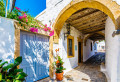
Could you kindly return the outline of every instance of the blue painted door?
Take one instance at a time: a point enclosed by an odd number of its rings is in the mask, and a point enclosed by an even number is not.
[[[39,80],[49,76],[49,63],[48,65],[49,57],[49,37],[41,35],[39,35],[32,33],[25,32],[21,31],[20,38],[20,55],[22,56],[23,60],[20,66],[20,68],[23,68],[24,72],[27,73],[28,76],[26,78],[26,82],[31,82]]]

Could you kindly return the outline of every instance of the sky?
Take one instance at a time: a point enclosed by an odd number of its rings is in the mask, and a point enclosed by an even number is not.
[[[16,0],[15,7],[19,7],[20,9],[24,11],[25,10],[29,10],[29,12],[27,13],[29,13],[33,16],[35,17],[46,8],[46,0]]]

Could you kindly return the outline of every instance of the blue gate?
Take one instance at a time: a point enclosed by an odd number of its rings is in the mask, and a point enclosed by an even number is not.
[[[49,37],[45,36],[32,33],[21,31],[20,36],[20,56],[22,56],[23,60],[20,66],[20,68],[23,68],[24,72],[27,73],[28,76],[26,78],[26,82],[31,82],[39,80],[45,78],[49,76],[49,63],[48,65],[49,59]]]

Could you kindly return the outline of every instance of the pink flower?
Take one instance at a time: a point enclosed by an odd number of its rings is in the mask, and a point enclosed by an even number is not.
[[[23,16],[19,16],[19,19],[23,19]]]
[[[38,33],[38,29],[33,27],[31,28],[30,29],[31,32],[35,32]]]
[[[38,33],[38,29],[36,28],[35,27],[35,32]]]
[[[16,7],[14,7],[18,10],[22,10],[20,8]]]
[[[47,27],[47,24],[45,24],[45,27]]]
[[[24,13],[23,16],[25,18],[28,16]]]
[[[28,19],[26,19],[26,22],[28,22]]]
[[[54,31],[55,30],[51,31],[49,35],[52,36],[54,35]]]
[[[45,28],[44,27],[44,31],[47,31],[49,29]]]
[[[52,30],[50,29],[52,28],[48,27],[47,26],[48,30]]]

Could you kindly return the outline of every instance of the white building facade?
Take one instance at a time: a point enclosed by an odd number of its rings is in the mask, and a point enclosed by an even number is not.
[[[97,8],[102,11],[108,15],[107,19],[105,23],[105,30],[101,31],[100,32],[105,35],[105,40],[106,58],[105,65],[106,75],[108,78],[108,82],[120,82],[120,44],[120,37],[119,33],[115,34],[116,30],[117,30],[116,27],[114,19],[116,21],[120,14],[117,14],[116,15],[115,17],[115,10],[114,8],[116,8],[116,13],[117,13],[117,9],[116,7],[111,7],[113,6],[117,6],[120,10],[120,7],[117,5],[120,5],[119,1],[117,0],[111,1],[113,0],[47,0],[46,2],[47,8],[41,13],[36,17],[36,19],[41,20],[44,24],[48,24],[48,26],[51,26],[53,30],[60,29],[59,26],[63,27],[62,28],[58,34],[59,38],[57,43],[55,42],[53,42],[53,53],[55,56],[55,49],[60,48],[60,54],[63,59],[64,63],[65,62],[64,66],[66,69],[65,73],[66,72],[69,71],[74,68],[78,66],[79,62],[79,47],[78,42],[81,42],[81,54],[82,52],[81,58],[81,62],[84,62],[92,56],[97,52],[97,49],[94,49],[94,44],[96,44],[95,41],[92,40],[88,38],[86,39],[87,36],[89,36],[89,34],[87,35],[82,34],[82,33],[72,26],[71,25],[71,29],[70,36],[74,37],[73,42],[74,40],[74,56],[72,57],[68,57],[68,51],[67,53],[68,45],[67,47],[68,42],[67,41],[67,36],[64,40],[64,33],[66,33],[67,32],[65,19],[66,20],[70,17],[69,13],[79,10],[77,6],[73,6],[80,3],[82,4],[82,5],[78,5],[82,7],[80,8],[88,7],[93,8]],[[106,9],[106,7],[112,12],[113,16],[109,13],[106,12],[110,12],[105,9],[101,7],[103,6],[93,4],[92,3],[98,3],[104,5]],[[83,4],[81,3],[84,2],[87,4],[88,3],[87,7],[84,3]],[[53,40],[57,38],[54,35]],[[68,12],[70,8],[71,8],[71,12]],[[120,22],[117,22],[117,27],[119,27],[118,23]],[[65,14],[66,15],[61,15],[61,13]],[[66,13],[67,11],[68,13],[68,14]],[[67,15],[66,16],[66,17],[63,16]],[[91,7],[91,3],[92,5]]]

